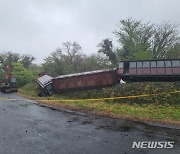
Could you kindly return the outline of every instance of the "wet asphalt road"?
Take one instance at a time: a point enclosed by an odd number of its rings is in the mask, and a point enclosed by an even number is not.
[[[150,125],[124,120],[120,120],[100,117],[98,116],[88,115],[84,113],[72,112],[61,110],[55,110],[51,108],[41,106],[30,100],[17,96],[14,94],[6,94],[0,93],[0,98],[12,98],[16,100],[0,100],[0,154],[52,154],[61,153],[106,154],[128,154],[153,153],[157,154],[161,153],[165,154],[167,153],[176,154],[180,153],[180,130],[177,128],[168,128]],[[132,149],[132,145],[133,141],[174,141],[175,143],[173,149]]]

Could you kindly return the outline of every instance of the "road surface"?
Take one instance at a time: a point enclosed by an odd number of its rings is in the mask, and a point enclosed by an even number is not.
[[[163,126],[154,126],[136,122],[108,118],[85,114],[86,113],[73,112],[45,107],[39,105],[35,102],[18,96],[12,93],[8,94],[0,93],[0,154],[52,154],[66,153],[89,154],[122,154],[159,153],[167,154],[166,153],[176,154],[180,153],[180,129],[176,128],[166,128]],[[133,141],[173,141],[175,146],[171,149],[144,149],[132,148]],[[2,100],[2,98],[9,98],[9,100]]]

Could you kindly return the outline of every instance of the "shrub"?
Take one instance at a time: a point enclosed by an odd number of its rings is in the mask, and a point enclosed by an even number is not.
[[[24,67],[23,66],[23,65],[19,63],[15,63],[13,64],[12,75],[17,78],[17,83],[19,87],[20,87],[32,81],[33,77],[32,72]]]

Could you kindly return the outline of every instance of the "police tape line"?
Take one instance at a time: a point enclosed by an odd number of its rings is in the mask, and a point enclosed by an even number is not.
[[[180,93],[180,91],[173,91],[175,92],[170,92],[154,94],[146,94],[140,95],[124,96],[111,97],[107,98],[98,98],[82,99],[66,99],[62,100],[58,99],[60,100],[46,99],[47,100],[43,99],[45,100],[41,99],[39,100],[37,99],[32,99],[35,101],[50,101],[54,102],[52,101],[65,102],[73,102],[88,101],[98,101],[111,100],[126,99],[130,99],[143,97],[156,96],[171,94]],[[20,99],[6,98],[0,98],[0,101],[5,100],[11,101],[14,100],[18,100]]]
[[[0,100],[10,100],[7,98],[0,98]]]
[[[99,98],[83,99],[73,99],[57,100],[52,100],[54,99],[50,100],[46,100],[40,99],[42,100],[35,100],[38,101],[50,101],[54,102],[52,101],[65,102],[73,102],[88,101],[98,101],[111,100],[126,99],[130,99],[144,97],[155,96],[164,95],[171,94],[180,93],[180,91],[175,91],[173,92],[166,92],[168,93],[163,92],[165,93],[151,94],[136,95],[134,96],[121,96],[115,97],[103,98]]]
[[[0,101],[5,100],[11,101],[13,100],[17,100],[19,99],[7,98],[0,98]]]

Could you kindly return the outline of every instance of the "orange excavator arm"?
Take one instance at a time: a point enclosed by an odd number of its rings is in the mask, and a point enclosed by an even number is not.
[[[8,64],[6,67],[6,77],[5,75],[7,81],[8,80],[10,79],[10,66]]]

